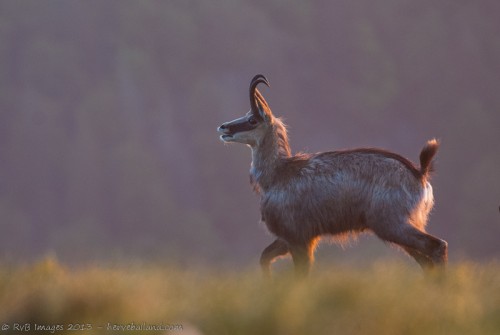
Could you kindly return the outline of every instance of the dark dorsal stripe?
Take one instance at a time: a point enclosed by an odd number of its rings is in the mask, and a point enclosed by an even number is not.
[[[422,179],[423,176],[420,170],[409,160],[395,153],[386,150],[375,148],[356,148],[358,149],[343,150],[331,152],[336,155],[341,155],[353,153],[360,153],[380,155],[388,158],[396,160],[403,164],[417,179]]]

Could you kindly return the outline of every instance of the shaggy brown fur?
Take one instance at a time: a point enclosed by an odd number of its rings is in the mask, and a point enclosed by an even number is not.
[[[251,110],[244,117],[220,125],[221,139],[226,142],[237,142],[249,145],[252,151],[252,162],[250,172],[252,185],[261,198],[261,217],[270,231],[277,239],[263,251],[260,263],[265,274],[269,275],[271,262],[279,256],[291,254],[298,274],[306,275],[312,263],[314,248],[318,240],[324,236],[340,236],[370,231],[386,242],[398,245],[410,255],[425,269],[445,264],[447,260],[447,243],[425,232],[425,226],[434,202],[429,176],[432,169],[432,160],[438,149],[438,142],[430,139],[421,151],[419,167],[400,155],[380,149],[366,148],[310,154],[291,154],[286,128],[281,120],[275,117],[264,98],[256,88],[259,83],[270,85],[264,76],[256,75],[250,85]]]

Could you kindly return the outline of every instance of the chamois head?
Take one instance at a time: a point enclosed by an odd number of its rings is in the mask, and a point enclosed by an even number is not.
[[[263,83],[267,86],[270,87],[269,83],[266,77],[258,73],[251,81],[249,90],[251,110],[242,117],[225,123],[218,128],[218,132],[221,133],[220,139],[225,142],[236,142],[246,144],[254,147],[258,145],[272,126],[274,118],[270,109],[266,101],[257,88],[258,84]]]

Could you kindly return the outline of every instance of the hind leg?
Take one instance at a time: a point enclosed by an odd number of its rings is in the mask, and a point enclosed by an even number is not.
[[[447,264],[448,258],[448,244],[447,242],[427,233],[416,230],[413,233],[413,237],[418,241],[417,244],[423,245],[423,250],[418,249],[419,253],[420,252],[431,259],[433,266],[443,266]]]
[[[386,241],[394,243],[400,246],[408,252],[423,268],[427,268],[447,264],[447,242],[422,231],[421,231],[409,224],[405,223],[403,224],[394,224],[387,226],[381,231],[374,231],[380,238]],[[392,229],[387,229],[389,227]]]
[[[414,258],[424,271],[432,269],[434,267],[434,263],[429,258],[418,251],[412,248],[408,247],[402,247],[410,256]]]

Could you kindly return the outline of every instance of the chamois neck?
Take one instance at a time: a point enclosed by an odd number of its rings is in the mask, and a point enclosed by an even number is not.
[[[275,119],[270,129],[256,145],[252,146],[252,163],[250,173],[252,183],[256,191],[265,190],[269,188],[275,180],[278,167],[283,163],[283,160],[291,156],[291,152],[288,140],[287,132],[284,124],[279,119]]]

